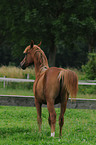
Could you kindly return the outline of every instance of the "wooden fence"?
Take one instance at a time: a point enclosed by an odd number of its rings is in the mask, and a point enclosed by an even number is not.
[[[26,96],[10,95],[0,95],[0,105],[9,106],[35,106],[34,100],[34,96]],[[72,103],[70,97],[67,104],[67,108],[82,109],[96,109],[96,99],[83,99],[77,98],[75,103],[74,100]],[[8,81],[15,82],[34,82],[34,80],[26,79],[21,79],[7,78],[3,77],[5,78],[0,78],[0,81],[3,81],[5,86],[5,82],[10,82]],[[86,81],[79,81],[78,85],[96,85],[96,80],[92,81],[93,80],[88,81],[90,80]],[[60,104],[56,105],[54,106],[56,107],[60,107]],[[47,105],[42,105],[45,106]]]
[[[30,79],[23,79],[11,78],[7,78],[4,76],[5,77],[0,77],[0,81],[3,81],[5,85],[5,82],[34,82],[34,80]],[[96,80],[80,80],[78,83],[78,85],[96,85]]]

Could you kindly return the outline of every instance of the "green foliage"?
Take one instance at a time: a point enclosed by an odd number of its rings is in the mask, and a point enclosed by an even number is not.
[[[96,98],[96,86],[94,85],[91,86],[89,85],[90,86],[86,85],[82,86],[84,85],[81,86],[80,84],[78,92],[78,97],[80,94],[83,95],[83,99],[85,95],[85,98],[87,98],[87,94],[89,94],[89,98],[87,99],[90,99],[90,95],[95,95],[94,98],[95,100]]]
[[[64,0],[59,1],[57,0],[56,1],[40,0],[41,1],[36,0],[30,1],[31,0],[19,1],[20,0],[13,1],[9,1],[3,0],[0,4],[0,39],[0,65],[7,65],[11,62],[16,64],[17,65],[18,65],[22,57],[24,48],[30,44],[30,40],[32,39],[36,42],[34,43],[40,43],[37,41],[42,41],[42,48],[50,55],[51,60],[56,57],[52,57],[55,53],[56,46],[59,51],[64,50],[58,60],[58,64],[64,66],[73,66],[80,67],[86,61],[85,58],[87,58],[88,46],[90,45],[95,48],[96,32],[96,3],[93,1],[89,0],[87,1],[83,0],[76,2],[78,1],[73,0],[69,1],[69,0],[64,1]],[[82,47],[77,42],[79,37],[83,38],[81,43]],[[81,49],[86,45],[87,49],[85,50]],[[62,45],[66,45],[65,46],[66,49],[63,49]],[[84,58],[82,59],[82,63],[81,65],[81,60],[78,58]],[[74,57],[74,56],[77,56],[78,60]],[[62,44],[58,47],[57,46],[58,44]],[[59,55],[58,51],[57,50],[57,55]],[[62,58],[66,58],[66,60],[64,59]],[[45,47],[47,50],[44,49]]]
[[[84,66],[83,64],[82,69],[85,73],[85,79],[94,80],[96,79],[96,53],[92,53],[90,54],[89,55],[89,59],[86,65]]]

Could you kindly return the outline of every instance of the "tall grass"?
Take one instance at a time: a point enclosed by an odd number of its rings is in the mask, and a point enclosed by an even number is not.
[[[27,68],[24,70],[23,70],[19,68],[14,66],[15,67],[11,66],[6,67],[8,66],[3,66],[1,67],[0,68],[0,77],[2,77],[6,76],[8,78],[26,78],[28,73],[30,77],[30,79],[35,79],[35,71],[33,67],[33,69],[29,68]]]
[[[3,67],[0,67],[0,77],[2,77],[6,76],[8,78],[26,78],[27,74],[29,74],[30,78],[34,78],[35,80],[35,69],[33,68],[27,68],[24,70],[23,70],[20,68],[13,66],[7,66],[9,67],[5,66],[1,66]],[[75,71],[78,76],[79,80],[81,80],[84,75],[85,74],[80,71],[76,69],[70,68],[68,69],[70,69],[74,71]]]

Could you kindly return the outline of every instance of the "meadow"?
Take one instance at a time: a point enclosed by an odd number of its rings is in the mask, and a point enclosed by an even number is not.
[[[42,129],[41,133],[38,132],[37,117],[36,108],[34,107],[12,107],[0,106],[0,144],[3,145],[49,145],[56,145],[60,144],[64,145],[96,145],[96,110],[68,109],[66,110],[65,117],[65,124],[63,127],[62,136],[63,137],[59,138],[59,126],[58,121],[60,112],[60,108],[56,108],[57,117],[56,126],[56,134],[54,138],[50,137],[50,128],[48,122],[48,113],[47,108],[43,108],[42,111]]]

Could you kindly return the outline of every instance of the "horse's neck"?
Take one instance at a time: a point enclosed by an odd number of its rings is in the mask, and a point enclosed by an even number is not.
[[[35,72],[36,78],[38,76],[47,70],[49,67],[47,63],[45,64],[34,63],[35,67]]]
[[[40,75],[41,74],[49,68],[48,63],[46,56],[43,51],[39,48],[35,51],[34,55],[35,57],[34,58],[35,72],[36,76]]]

